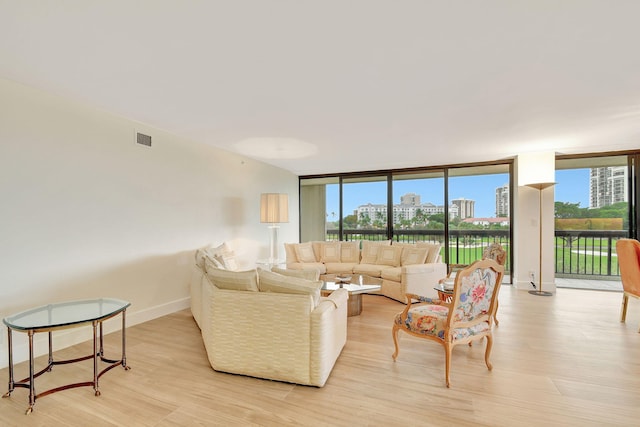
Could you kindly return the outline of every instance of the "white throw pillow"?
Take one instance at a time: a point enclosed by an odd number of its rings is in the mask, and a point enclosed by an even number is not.
[[[299,262],[296,253],[295,249],[298,244],[296,243],[284,243],[286,258],[286,262],[287,264],[291,264]]]
[[[320,261],[326,263],[336,263],[341,261],[341,249],[340,242],[323,242],[320,246]]]
[[[299,262],[302,263],[308,263],[317,262],[313,248],[311,242],[304,243],[300,243],[295,247],[295,251]]]
[[[379,246],[390,245],[390,240],[382,241],[374,241],[362,240],[361,264],[375,264],[377,259]]]
[[[425,247],[419,247],[412,245],[414,247],[408,246],[403,247],[401,259],[401,266],[407,265],[420,264],[424,264],[428,254],[429,249]]]
[[[222,289],[244,291],[258,291],[258,287],[257,274],[256,270],[242,271],[230,271],[217,268],[207,262],[207,267],[206,271],[207,275],[211,281],[217,288]]]
[[[426,248],[428,249],[428,253],[426,258],[425,263],[435,263],[438,258],[441,246],[439,243],[418,242],[416,247]]]
[[[382,245],[377,248],[378,252],[375,264],[378,265],[388,265],[394,267],[400,266],[401,257],[403,248],[398,246],[384,246]]]
[[[341,242],[341,252],[340,261],[343,263],[360,263],[360,248],[359,250],[360,242],[358,241],[351,241],[349,242]]]

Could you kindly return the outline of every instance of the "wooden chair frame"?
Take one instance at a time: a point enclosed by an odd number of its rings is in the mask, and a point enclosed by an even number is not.
[[[485,361],[487,368],[491,371],[490,355],[493,342],[492,337],[492,325],[497,307],[497,300],[505,268],[492,259],[478,260],[456,275],[451,303],[447,303],[439,299],[432,299],[413,294],[407,294],[407,304],[405,308],[400,314],[400,325],[394,321],[392,332],[395,347],[395,351],[392,356],[395,362],[399,352],[398,331],[403,331],[413,336],[437,342],[445,348],[445,374],[446,386],[450,388],[450,367],[453,347],[457,345],[466,344],[487,338],[485,354]],[[479,269],[484,270],[488,268],[494,270],[496,281],[494,285],[494,291],[491,297],[488,311],[467,322],[455,321],[454,315],[456,307],[460,304],[461,286],[461,281]],[[412,307],[422,304],[434,304],[449,307],[443,339],[437,336],[423,334],[412,331],[405,327],[408,314]],[[489,323],[489,328],[482,333],[457,340],[453,340],[453,331],[457,328],[466,328],[475,326],[483,322]]]

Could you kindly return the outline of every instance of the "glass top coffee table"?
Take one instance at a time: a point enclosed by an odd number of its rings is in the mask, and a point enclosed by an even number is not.
[[[98,380],[104,373],[117,366],[122,366],[126,370],[131,369],[126,365],[125,346],[125,313],[130,304],[129,302],[111,298],[101,298],[49,304],[27,310],[4,318],[3,322],[8,328],[9,388],[7,393],[3,397],[9,397],[16,387],[29,388],[29,406],[25,414],[31,413],[37,398],[59,391],[82,386],[93,386],[96,396],[100,395]],[[52,331],[83,326],[91,323],[93,330],[93,350],[92,354],[75,359],[54,361],[53,356]],[[83,361],[93,358],[93,380],[64,385],[35,394],[34,379],[47,372],[51,372],[53,366]],[[122,355],[120,359],[112,360],[104,357],[103,342],[103,321],[122,313]],[[29,344],[29,377],[19,381],[14,381],[13,350],[12,335],[13,331],[27,333]],[[47,366],[35,374],[34,367],[33,334],[47,331],[49,340],[49,356]],[[109,365],[98,373],[98,360]],[[97,330],[100,325],[98,339]]]
[[[361,275],[350,275],[328,274],[322,276],[323,284],[321,291],[322,295],[325,296],[338,289],[342,288],[348,291],[349,297],[347,314],[349,317],[361,314],[362,310],[362,294],[381,290],[382,279]]]

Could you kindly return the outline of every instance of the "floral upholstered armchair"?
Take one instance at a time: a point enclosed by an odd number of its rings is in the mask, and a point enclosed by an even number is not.
[[[403,331],[413,336],[429,339],[443,345],[445,352],[445,372],[446,386],[450,387],[450,366],[453,347],[460,344],[468,344],[486,337],[485,363],[488,369],[493,369],[489,359],[492,346],[492,321],[497,305],[497,299],[505,268],[493,259],[483,259],[475,262],[456,275],[452,300],[448,303],[438,299],[432,299],[413,294],[407,294],[407,307],[395,316],[392,331],[395,348],[393,356],[394,362],[399,354],[398,331]]]

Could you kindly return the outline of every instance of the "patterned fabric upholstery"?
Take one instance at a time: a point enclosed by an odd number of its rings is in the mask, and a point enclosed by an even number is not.
[[[454,312],[454,322],[471,321],[481,315],[488,314],[493,293],[495,288],[496,272],[490,269],[483,269],[485,270],[476,269],[468,276],[462,277],[459,293],[459,300]]]
[[[488,268],[483,270],[477,269],[470,275],[463,278],[461,284],[459,302],[454,311],[454,322],[467,322],[473,320],[479,316],[488,314],[492,295],[495,288],[496,272]],[[394,321],[397,325],[419,334],[430,335],[443,339],[446,328],[449,311],[449,307],[440,305],[421,305],[408,309],[406,321],[402,321],[401,313],[397,314]],[[488,322],[466,328],[457,328],[453,330],[453,340],[467,338],[488,330]],[[420,297],[419,302],[433,302],[431,298]]]
[[[446,324],[449,311],[448,307],[436,305],[426,305],[415,307],[409,311],[406,319],[403,323],[400,312],[395,316],[395,323],[398,325],[416,333],[435,336],[440,338],[444,338],[444,332],[446,328]]]
[[[446,359],[445,372],[447,388],[450,384],[449,373],[452,347],[457,344],[469,343],[487,337],[487,344],[485,352],[485,362],[488,369],[492,369],[489,359],[492,342],[492,321],[497,305],[497,297],[505,268],[493,259],[485,259],[476,262],[456,274],[453,295],[450,302],[425,297],[413,294],[407,294],[407,305],[405,310],[395,316],[392,331],[395,347],[393,359],[396,360],[399,350],[397,333],[401,330],[414,336],[435,341],[444,346]]]

